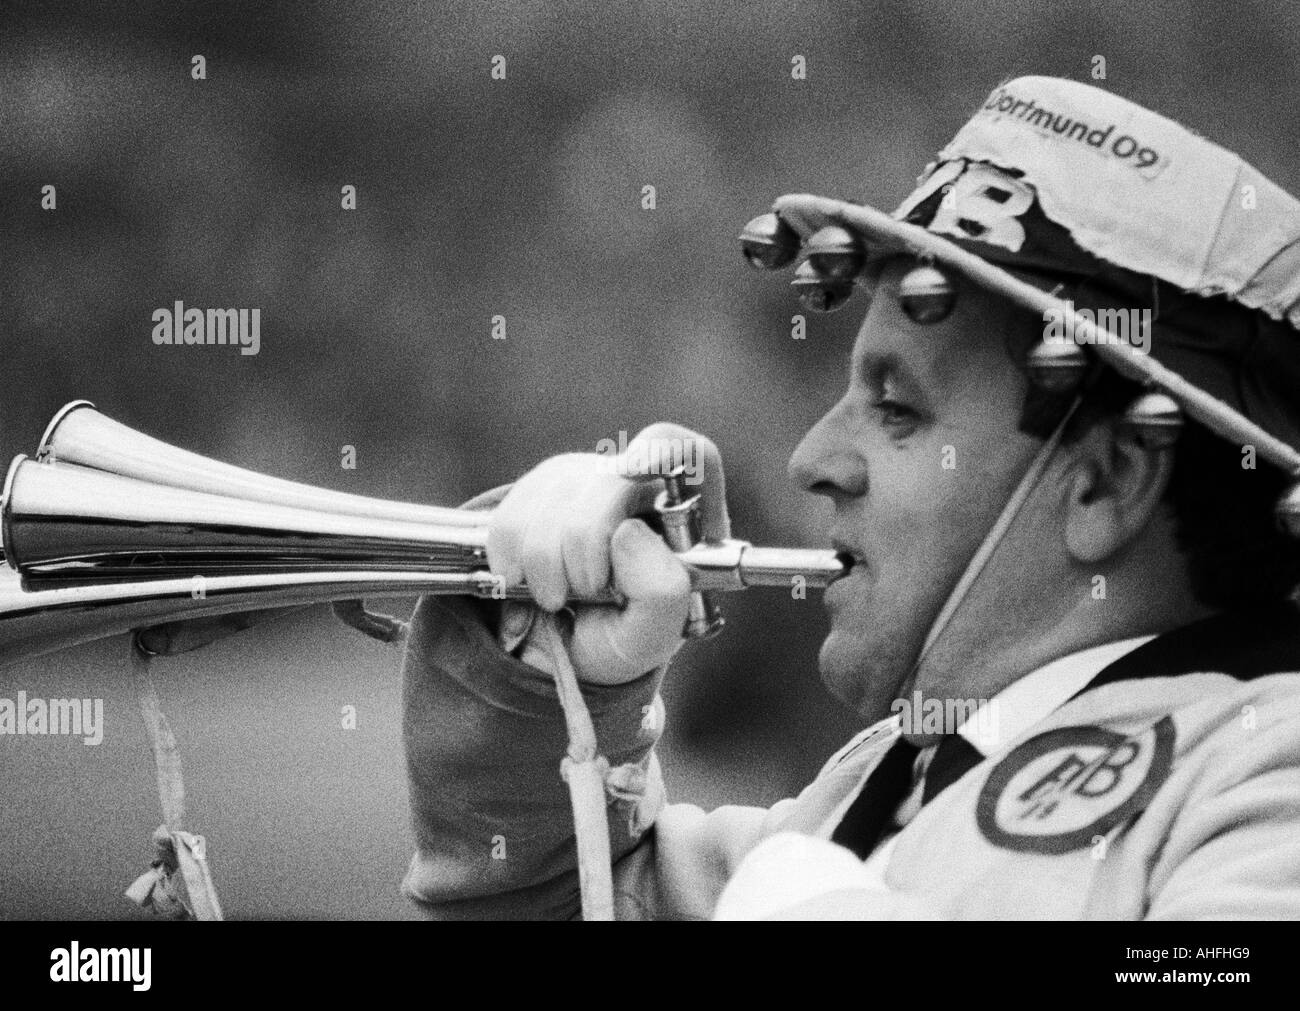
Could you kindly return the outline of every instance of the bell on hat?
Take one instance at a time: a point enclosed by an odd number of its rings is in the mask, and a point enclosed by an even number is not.
[[[1300,538],[1300,481],[1292,484],[1277,504],[1276,511],[1279,526],[1284,532],[1293,537]]]
[[[794,229],[772,211],[755,217],[746,224],[740,235],[742,251],[747,261],[757,269],[772,270],[781,268],[792,262],[797,255],[800,247],[800,239]]]
[[[846,228],[832,225],[819,229],[810,236],[805,247],[806,260],[816,272],[829,279],[851,282],[861,271],[866,261],[866,250],[860,238]]]
[[[911,320],[919,324],[931,324],[941,321],[950,313],[955,302],[956,292],[952,283],[945,273],[930,263],[924,263],[907,272],[899,282],[899,298],[903,309]]]
[[[1088,367],[1088,357],[1081,347],[1069,340],[1045,340],[1041,341],[1031,349],[1026,357],[1026,368],[1032,384],[1049,393],[1066,393],[1077,389],[1082,382]]]
[[[1122,424],[1136,434],[1140,442],[1148,449],[1164,449],[1172,446],[1176,443],[1183,424],[1182,410],[1176,401],[1167,394],[1159,392],[1147,392],[1138,397],[1125,412]]]
[[[796,270],[792,285],[796,289],[803,304],[814,311],[823,312],[831,312],[843,306],[853,292],[853,280],[839,279],[822,275],[813,266],[810,261],[805,260]]]

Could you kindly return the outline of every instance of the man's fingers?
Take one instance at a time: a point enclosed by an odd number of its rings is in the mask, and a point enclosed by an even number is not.
[[[576,523],[567,524],[561,535],[561,546],[564,570],[574,596],[579,597],[591,597],[609,584],[610,574],[608,524],[601,523],[603,529],[593,532]]]
[[[662,476],[678,466],[685,470],[685,482],[691,494],[701,494],[701,531],[706,540],[721,540],[731,536],[726,503],[725,481],[721,457],[716,445],[710,439],[682,426],[669,423],[657,423],[642,430],[628,445],[620,460],[620,467],[631,477]]]
[[[640,519],[627,519],[620,523],[611,538],[610,549],[614,587],[627,599],[629,609],[641,605],[657,607],[681,604],[685,617],[685,600],[690,588],[689,577],[683,564],[659,537]]]
[[[625,602],[624,606],[577,607],[573,642],[575,664],[586,679],[619,684],[665,663],[680,646],[691,587],[686,569],[657,534],[635,517],[651,511],[665,474],[680,467],[687,493],[702,495],[701,532],[711,541],[730,535],[720,454],[713,442],[681,426],[660,423],[641,431],[618,458],[570,453],[547,460],[522,477],[497,500],[489,523],[487,550],[490,570],[507,585],[526,584],[537,606],[551,612],[612,586]]]
[[[586,680],[602,683],[620,683],[666,663],[682,644],[681,634],[686,619],[690,584],[685,568],[661,540],[640,520],[626,520],[617,528],[610,542],[614,585],[627,601],[622,609],[607,607],[582,609],[578,614],[573,641],[574,663]]]
[[[522,555],[522,565],[523,577],[530,590],[532,596],[539,606],[548,611],[554,612],[565,606],[569,596],[569,585],[566,574],[559,530],[542,517],[534,515],[531,519],[525,534]]]

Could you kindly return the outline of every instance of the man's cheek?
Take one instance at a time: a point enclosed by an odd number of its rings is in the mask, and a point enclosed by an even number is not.
[[[991,523],[999,506],[1009,492],[1003,492],[1001,476],[988,473],[984,465],[984,459],[968,446],[951,445],[948,452],[940,451],[941,463],[934,470],[934,480],[918,490],[918,504],[923,505],[926,515],[919,521],[937,531],[951,544],[967,543],[973,538],[977,539]]]
[[[970,448],[968,439],[949,437],[952,433],[944,433],[937,438],[932,438],[908,447],[906,454],[897,457],[889,475],[890,497],[903,504],[905,509],[916,512],[920,518],[944,512],[953,500],[960,500],[963,494],[980,481],[977,457]]]

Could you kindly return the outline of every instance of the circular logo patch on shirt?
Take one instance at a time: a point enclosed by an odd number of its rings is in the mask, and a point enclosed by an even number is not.
[[[1175,735],[1172,719],[1167,716],[1154,725],[1130,736],[1095,726],[1064,727],[1045,732],[1016,747],[994,768],[979,795],[976,814],[978,829],[993,845],[1019,852],[1060,854],[1091,845],[1092,841],[1143,809],[1170,773]]]

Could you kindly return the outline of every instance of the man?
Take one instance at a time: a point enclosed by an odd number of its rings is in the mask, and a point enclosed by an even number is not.
[[[546,614],[572,616],[568,649],[605,755],[620,773],[608,796],[618,915],[661,918],[1192,918],[1300,916],[1300,619],[1290,599],[1300,578],[1300,547],[1275,525],[1274,508],[1300,455],[1300,205],[1236,157],[1122,98],[1068,81],[1026,77],[999,88],[943,152],[890,222],[876,212],[818,198],[782,198],[771,248],[798,232],[810,257],[799,283],[825,302],[844,296],[846,272],[873,295],[851,356],[848,389],[793,453],[791,476],[835,505],[831,540],[854,564],[824,595],[832,626],[819,656],[824,681],[867,725],[799,796],[767,810],[666,804],[652,747],[661,727],[656,690],[681,639],[690,585],[684,567],[640,518],[655,484],[620,475],[599,455],[558,456],[475,504],[494,507],[488,553],[494,574],[529,586],[536,608],[422,601],[406,660],[406,741],[418,849],[403,887],[433,916],[572,916],[580,908],[571,811],[557,771],[567,738],[549,672],[558,661],[537,634]],[[704,536],[728,536],[721,460],[711,442],[673,426],[653,426],[642,441],[696,439],[704,454]],[[1088,314],[1133,321],[1123,348],[1043,342],[1063,317],[1029,308],[1068,299],[1074,340],[1106,341]],[[623,607],[564,605],[612,584],[627,601]],[[1177,406],[1133,379],[1165,382],[1188,413],[1176,440]]]

